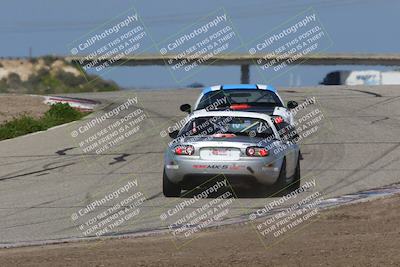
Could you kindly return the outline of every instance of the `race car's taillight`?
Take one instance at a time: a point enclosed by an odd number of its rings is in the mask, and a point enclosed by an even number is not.
[[[176,155],[193,155],[194,153],[194,147],[191,145],[183,145],[175,147],[174,151]]]
[[[246,152],[247,156],[256,157],[264,157],[269,155],[267,154],[269,154],[267,149],[259,147],[248,147],[246,150]]]
[[[279,124],[283,122],[284,121],[282,117],[278,116],[279,117],[275,117],[274,122],[277,124]]]

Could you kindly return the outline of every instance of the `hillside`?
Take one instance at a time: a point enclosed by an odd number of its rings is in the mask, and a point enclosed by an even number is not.
[[[95,92],[100,91],[112,91],[121,90],[115,82],[103,80],[101,77],[84,73],[75,65],[60,58],[49,56],[44,57],[28,59],[0,59],[0,93],[48,94],[57,93]]]

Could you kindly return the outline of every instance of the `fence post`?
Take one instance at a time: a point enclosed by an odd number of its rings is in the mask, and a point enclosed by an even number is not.
[[[248,64],[245,64],[241,65],[241,84],[248,84],[250,80],[250,75],[249,66]]]

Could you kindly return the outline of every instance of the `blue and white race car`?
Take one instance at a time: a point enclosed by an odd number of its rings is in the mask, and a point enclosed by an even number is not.
[[[183,104],[180,108],[181,110],[190,114],[193,111],[204,109],[208,111],[224,110],[243,111],[255,112],[270,115],[282,117],[286,122],[292,125],[294,124],[293,114],[289,111],[299,105],[296,101],[288,101],[286,106],[275,88],[271,85],[251,84],[232,84],[230,85],[218,85],[204,88],[193,108],[188,104]]]

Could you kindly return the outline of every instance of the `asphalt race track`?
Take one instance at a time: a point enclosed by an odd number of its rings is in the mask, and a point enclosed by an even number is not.
[[[126,184],[129,180],[137,179],[139,189],[147,197],[136,220],[130,220],[116,229],[112,234],[131,233],[166,228],[159,216],[180,199],[165,199],[161,191],[163,160],[163,152],[170,139],[159,134],[185,116],[179,109],[181,103],[194,103],[200,91],[196,89],[143,90],[106,93],[78,94],[83,98],[99,100],[103,103],[100,110],[81,121],[26,136],[0,142],[0,243],[4,245],[83,237],[76,221],[71,218],[78,210]],[[330,86],[309,88],[279,88],[285,100],[303,101],[307,98],[315,96],[324,114],[324,119],[318,132],[303,141],[301,147],[304,158],[301,162],[303,182],[316,179],[316,189],[327,198],[398,182],[400,178],[400,92],[398,86],[353,87]],[[115,108],[134,96],[139,102],[134,106],[144,109],[146,116],[138,131],[109,149],[99,154],[93,151],[86,153],[79,148],[80,136],[73,138],[70,133],[91,119]],[[258,193],[245,189],[238,192],[239,198],[234,200],[227,218],[233,218],[250,213],[274,198],[266,198],[268,192]],[[117,116],[103,122],[93,134],[134,110],[133,106]],[[195,205],[201,206],[202,200]]]

